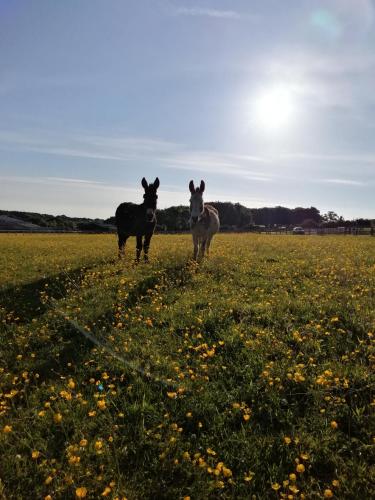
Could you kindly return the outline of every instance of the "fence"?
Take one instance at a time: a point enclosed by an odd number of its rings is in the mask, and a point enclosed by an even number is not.
[[[304,233],[299,234],[312,235],[350,235],[361,236],[359,235],[375,236],[375,227],[357,227],[354,226],[350,227],[324,228],[304,228]],[[269,228],[260,228],[255,231],[268,234],[294,234],[292,229],[283,227]]]

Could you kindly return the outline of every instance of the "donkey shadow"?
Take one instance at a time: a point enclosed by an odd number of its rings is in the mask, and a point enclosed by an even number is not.
[[[44,278],[22,285],[11,287],[6,287],[0,291],[0,303],[7,313],[12,312],[17,316],[19,323],[28,323],[42,315],[46,312],[49,307],[46,297],[58,300],[65,297],[68,293],[69,283],[75,283],[80,281],[85,271],[80,268],[69,271],[69,275],[64,272]]]

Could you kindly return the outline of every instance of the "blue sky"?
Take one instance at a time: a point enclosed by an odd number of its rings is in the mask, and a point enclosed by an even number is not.
[[[141,177],[160,179],[159,207],[189,203],[188,180],[206,180],[206,200],[241,202],[247,206],[317,206],[322,212],[334,210],[348,218],[375,216],[375,2],[371,0],[208,1],[147,0],[63,0],[0,0],[0,155],[1,209],[15,209],[76,216],[109,217],[121,201],[142,201]]]

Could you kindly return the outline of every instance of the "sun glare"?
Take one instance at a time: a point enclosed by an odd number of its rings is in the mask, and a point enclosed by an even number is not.
[[[291,125],[294,112],[293,96],[291,90],[285,86],[275,86],[261,91],[255,100],[253,108],[253,112],[255,113],[255,122],[258,127],[268,131],[279,131]]]

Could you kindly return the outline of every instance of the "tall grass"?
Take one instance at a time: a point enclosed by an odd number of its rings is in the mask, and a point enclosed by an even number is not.
[[[1,235],[0,420],[0,493],[6,498],[124,498],[133,499],[276,498],[372,498],[373,486],[374,418],[375,241],[369,237],[305,237],[262,235],[219,235],[214,238],[211,258],[198,264],[190,260],[192,248],[189,236],[155,236],[151,244],[151,264],[134,266],[134,242],[130,239],[126,261],[115,261],[116,247],[115,236],[56,235]]]

